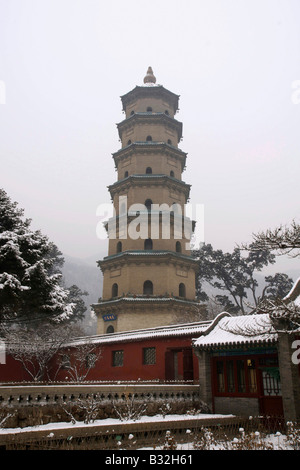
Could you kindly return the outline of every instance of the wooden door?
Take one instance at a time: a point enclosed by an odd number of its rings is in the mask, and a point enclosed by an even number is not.
[[[170,350],[165,352],[165,380],[173,380],[175,379],[174,360],[174,352]]]
[[[269,368],[265,367],[260,370],[260,388],[261,392],[260,399],[260,413],[265,416],[283,416],[283,406],[279,373],[279,369],[277,367]]]
[[[183,380],[188,381],[188,380],[192,380],[194,379],[193,366],[193,354],[192,349],[184,349],[183,352]]]

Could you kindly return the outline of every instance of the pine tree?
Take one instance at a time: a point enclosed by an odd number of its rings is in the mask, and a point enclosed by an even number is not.
[[[70,290],[65,288],[62,284],[62,275],[60,269],[64,262],[62,254],[55,245],[44,235],[39,231],[34,231],[30,229],[31,219],[24,219],[24,210],[19,208],[17,202],[12,202],[4,190],[0,188],[0,325],[24,322],[31,322],[35,320],[68,321],[75,319],[75,312],[78,319],[82,317],[84,309],[79,294],[84,295],[74,287]],[[72,293],[76,293],[74,299]]]
[[[208,296],[203,285],[204,281],[214,289],[216,293],[213,300],[227,311],[232,314],[240,313],[245,314],[252,310],[255,311],[264,299],[272,299],[283,298],[289,291],[292,287],[294,281],[285,274],[278,273],[273,276],[265,276],[265,286],[260,294],[258,294],[258,282],[256,278],[256,273],[261,272],[263,268],[275,262],[275,255],[266,249],[262,250],[249,250],[246,256],[242,256],[241,250],[237,248],[231,253],[225,253],[221,250],[214,250],[210,244],[206,244],[192,254],[199,260],[199,267],[196,287],[199,300],[206,301]]]

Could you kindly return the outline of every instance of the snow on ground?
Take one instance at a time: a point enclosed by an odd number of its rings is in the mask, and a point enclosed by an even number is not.
[[[291,446],[287,442],[286,436],[279,433],[279,435],[271,434],[265,437],[265,441],[266,445],[270,444],[273,448],[268,450],[293,450]],[[178,443],[176,450],[187,450],[191,451],[195,450],[193,441],[191,440],[190,442],[182,443]],[[219,442],[220,443],[216,442],[210,446],[207,450],[234,450],[234,449],[226,447],[223,443]],[[142,447],[138,449],[142,451],[159,450],[162,448],[157,446],[155,447]],[[231,442],[231,446],[234,441],[234,438]]]
[[[78,421],[74,424],[65,422],[50,423],[42,425],[24,427],[24,428],[19,427],[15,428],[0,428],[0,434],[13,434],[38,431],[45,431],[49,430],[49,432],[57,430],[70,429],[77,427],[105,427],[113,425],[120,425],[147,422],[147,423],[154,422],[180,421],[189,420],[194,420],[198,422],[202,420],[207,420],[234,417],[234,415],[208,414],[184,415],[170,415],[143,416],[136,420],[125,420],[121,421],[120,419],[109,418],[95,421],[88,424],[83,423],[83,421]]]
[[[168,415],[142,416],[137,420],[124,420],[109,418],[95,421],[88,424],[78,421],[73,424],[69,422],[60,422],[34,426],[0,429],[0,435],[20,435],[25,433],[42,431],[50,433],[46,436],[50,438],[55,437],[55,431],[59,431],[66,430],[70,431],[75,428],[86,428],[90,427],[107,428],[108,426],[141,423],[170,422],[174,421],[178,422],[187,420],[191,421],[195,420],[200,428],[203,420],[203,427],[207,429],[207,420],[218,420],[224,418],[234,417],[234,415],[210,414],[201,414],[193,415]],[[263,450],[265,444],[269,450],[292,450],[293,448],[285,435],[280,433],[263,436],[256,432],[252,438],[262,445],[261,450]],[[234,442],[239,440],[236,438],[230,439],[225,443],[221,441],[215,440],[212,433],[211,441],[207,441],[207,446],[206,450],[236,450]],[[185,433],[190,434],[190,439],[186,438],[188,442],[176,444],[176,450],[198,450],[195,447],[193,432],[187,429]],[[136,450],[159,450],[163,448],[167,450],[162,443],[154,447],[141,447]],[[120,450],[123,444],[120,441]],[[238,434],[244,429],[239,429]],[[241,435],[236,437],[240,439]],[[248,450],[256,450],[252,448]],[[135,436],[129,435],[133,438]]]

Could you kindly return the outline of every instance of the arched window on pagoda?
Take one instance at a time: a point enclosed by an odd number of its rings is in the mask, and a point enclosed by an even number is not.
[[[123,252],[122,251],[122,243],[120,240],[117,244],[117,253]]]
[[[152,239],[148,238],[150,239],[146,239],[144,243],[144,249],[147,250],[152,250],[153,248],[153,243]]]
[[[152,168],[151,167],[147,167],[146,170],[146,174],[152,174]]]
[[[110,324],[107,328],[106,332],[107,334],[111,334],[114,333],[114,327],[111,325]]]
[[[185,285],[184,283],[180,283],[179,286],[179,297],[186,297],[186,290]]]
[[[152,295],[153,293],[153,283],[149,280],[148,280],[144,282],[143,289],[143,294],[146,295]]]
[[[152,204],[153,204],[151,199],[147,199],[144,204],[146,208],[148,211],[149,213],[151,210],[151,208]]]
[[[181,208],[180,204],[179,204],[175,202],[173,202],[172,207],[172,211],[176,214],[180,214],[181,212]]]
[[[177,253],[181,253],[182,251],[181,242],[177,241],[176,244],[176,251]]]
[[[113,298],[118,296],[118,284],[114,283],[112,287],[112,296]]]
[[[149,141],[147,142],[152,141],[152,136],[148,135],[146,138],[146,141]]]

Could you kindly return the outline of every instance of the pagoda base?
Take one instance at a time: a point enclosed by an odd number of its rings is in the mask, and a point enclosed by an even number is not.
[[[201,306],[197,301],[193,301],[172,297],[135,296],[123,297],[102,302],[92,305],[92,307],[98,318],[97,327],[97,334],[101,334],[125,331],[129,331],[147,328],[193,322],[203,320],[203,315]]]

